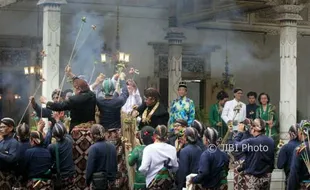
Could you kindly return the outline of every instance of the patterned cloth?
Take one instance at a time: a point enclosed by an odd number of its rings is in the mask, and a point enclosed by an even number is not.
[[[127,160],[125,156],[125,152],[122,140],[121,139],[121,131],[118,129],[114,129],[116,130],[110,130],[107,134],[106,132],[106,137],[107,141],[108,141],[116,146],[117,155],[118,163],[118,171],[116,176],[117,178],[115,182],[115,188],[119,190],[129,190],[128,179],[128,175],[126,163]]]
[[[148,187],[148,190],[158,190],[169,189],[173,189],[174,183],[174,177],[170,171],[166,168],[164,167],[158,172]]]
[[[240,166],[241,168],[241,164],[242,164],[240,160],[235,162],[234,171],[234,190],[244,190],[245,188],[245,177],[242,171],[240,174],[237,170]]]
[[[115,188],[115,183],[114,182],[112,183],[109,182],[108,185],[108,189],[106,190],[117,190],[116,186]],[[90,190],[96,190],[96,188],[91,184]]]
[[[146,179],[144,175],[140,172],[138,170],[140,166],[142,161],[142,157],[143,151],[145,147],[145,145],[139,145],[135,147],[129,155],[128,160],[129,164],[132,165],[136,165],[135,178],[134,186],[134,190],[143,189],[147,188],[146,187]]]
[[[15,176],[10,172],[6,172],[0,171],[0,189],[3,190],[11,190],[13,185],[14,185],[15,181]]]
[[[195,106],[193,100],[190,99],[186,97],[181,97],[177,99],[172,101],[170,108],[170,113],[169,128],[172,129],[173,129],[173,125],[177,118],[178,119],[182,119],[188,122],[189,127],[194,120],[195,118]]]
[[[216,103],[211,106],[209,113],[209,122],[211,126],[215,128],[218,132],[219,133],[219,137],[223,138],[225,135],[228,129],[227,125],[226,124],[222,119],[221,116],[223,107],[218,104],[220,103]],[[217,122],[218,123],[221,122],[222,124],[222,126],[217,126]]]
[[[193,190],[228,190],[228,185],[227,184],[223,184],[219,187],[215,188],[204,188],[200,185],[195,185],[193,186]]]
[[[75,165],[76,170],[76,174],[77,174],[75,179],[76,189],[79,190],[87,190],[86,183],[85,175],[86,173],[86,166],[87,162],[88,150],[91,145],[93,141],[90,135],[90,129],[92,125],[92,123],[84,123],[74,127],[71,132],[72,137],[74,141],[73,148],[73,158]]]
[[[268,173],[261,177],[256,177],[252,175],[246,174],[245,175],[245,189],[250,190],[268,190],[270,189],[271,177],[271,173]]]
[[[61,185],[61,189],[64,190],[75,190],[77,189],[75,183],[75,178],[73,177],[70,177],[62,179]]]
[[[276,115],[272,110],[274,106],[270,104],[268,104],[265,112],[261,104],[256,111],[256,118],[260,118],[265,121],[269,121],[269,120],[273,119],[273,125],[270,131],[269,129],[269,125],[267,123],[266,126],[266,130],[265,135],[268,136],[269,136],[269,132],[271,131],[271,137],[276,141],[278,137],[278,130],[277,126],[278,118],[277,119]],[[276,145],[278,144],[276,143],[275,143]]]
[[[32,179],[34,180],[29,180],[27,184],[27,190],[53,190],[52,181],[53,180],[46,180]]]

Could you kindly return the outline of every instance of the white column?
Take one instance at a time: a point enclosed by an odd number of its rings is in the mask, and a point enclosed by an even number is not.
[[[302,10],[303,6],[297,5],[281,5],[276,7],[276,11],[278,12],[278,20],[280,20],[280,84],[280,98],[279,109],[280,135],[280,139],[287,140],[289,138],[287,134],[290,126],[296,123],[297,115],[297,67],[296,63],[297,55],[297,20],[302,20],[301,16],[298,13]]]
[[[39,0],[38,5],[43,5],[43,49],[47,56],[43,60],[42,66],[43,70],[43,77],[46,81],[42,84],[42,95],[50,99],[52,93],[55,89],[59,88],[59,61],[60,45],[61,23],[61,5],[66,4],[66,0]]]
[[[168,96],[169,106],[171,102],[172,101],[178,97],[177,91],[179,82],[181,81],[182,67],[182,42],[185,38],[181,29],[177,27],[176,9],[177,5],[177,1],[175,0],[170,0],[170,10],[169,23],[169,27],[166,38],[164,39],[167,39],[169,44],[168,59]]]

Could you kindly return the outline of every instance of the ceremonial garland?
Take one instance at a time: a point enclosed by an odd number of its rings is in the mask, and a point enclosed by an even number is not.
[[[155,111],[158,107],[159,106],[159,102],[158,101],[148,115],[147,112],[149,108],[145,109],[145,110],[142,115],[142,121],[143,123],[147,123],[149,124],[151,120],[151,116],[153,115]]]

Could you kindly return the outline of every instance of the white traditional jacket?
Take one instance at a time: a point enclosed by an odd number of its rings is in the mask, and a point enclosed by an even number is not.
[[[243,122],[246,118],[246,106],[243,102],[239,101],[239,102],[234,99],[230,101],[228,101],[226,102],[223,109],[221,117],[227,125],[228,121],[238,121],[238,123]],[[241,106],[241,108],[239,112],[236,112],[235,110],[236,106]],[[234,115],[236,114],[236,116]],[[235,119],[234,117],[235,116]]]

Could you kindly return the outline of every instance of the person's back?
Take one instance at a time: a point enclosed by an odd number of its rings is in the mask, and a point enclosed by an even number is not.
[[[149,145],[144,149],[142,163],[139,169],[139,171],[146,175],[146,182],[147,186],[148,186],[158,172],[163,168],[165,163],[169,160],[170,160],[169,166],[173,166],[173,168],[178,168],[176,149],[172,146],[166,143],[155,143],[150,145]]]
[[[260,136],[250,138],[243,141],[245,145],[249,145],[247,147],[243,146],[243,149],[246,150],[245,153],[246,157],[245,158],[245,173],[247,173],[255,176],[259,176],[263,175],[267,173],[272,173],[272,172],[274,168],[274,140],[264,135],[258,135]],[[262,148],[259,150],[255,150],[260,147]]]
[[[98,141],[92,145],[89,149],[87,164],[86,173],[86,182],[89,186],[90,185],[93,179],[93,174],[96,173],[101,172],[105,172],[107,176],[107,180],[110,182],[114,182],[116,177],[117,167],[117,158],[116,149],[114,145],[106,141]]]
[[[208,148],[202,153],[202,154],[200,158],[199,165],[198,174],[193,180],[195,184],[200,184],[205,188],[213,188],[220,187],[221,184],[224,179],[225,182],[226,178],[229,164],[229,156],[224,152],[217,148],[216,149]]]
[[[86,82],[80,79],[76,78],[74,79],[73,80],[73,84],[76,90],[75,95],[70,97],[66,100],[62,102],[57,103],[53,102],[48,102],[46,98],[41,98],[41,102],[46,104],[46,107],[54,111],[62,111],[69,110],[71,119],[70,126],[70,132],[73,128],[73,127],[82,123],[92,122],[95,121],[96,96],[89,88]]]
[[[179,169],[177,173],[178,177],[178,189],[181,189],[186,186],[185,185],[186,180],[186,176],[192,173],[197,173],[198,171],[200,157],[203,151],[198,145],[197,143],[195,144],[189,144],[184,147],[180,152],[179,163]]]
[[[71,106],[72,106],[70,110],[71,122],[71,128],[75,125],[82,123],[85,123],[91,121],[95,121],[95,112],[96,102],[96,98],[95,94],[92,91],[88,90],[90,91],[83,92],[77,95],[69,97],[69,101],[71,101]]]
[[[73,140],[71,136],[67,135],[65,135],[64,139],[60,140],[62,141],[57,142],[58,146],[59,158],[59,162],[60,174],[63,179],[73,177],[75,173],[75,166],[73,160],[73,154],[72,150],[73,146]],[[56,162],[56,144],[50,144],[48,147],[49,151],[50,151],[54,162]]]
[[[28,179],[34,178],[38,178],[45,177],[50,169],[52,164],[52,160],[51,155],[48,149],[45,148],[40,146],[36,146],[27,150],[25,154],[25,170],[28,171]]]
[[[121,119],[120,114],[122,106],[125,104],[127,99],[129,95],[128,92],[127,87],[124,80],[122,80],[120,85],[124,88],[122,88],[122,92],[120,95],[117,93],[110,97],[111,98],[97,97],[97,105],[99,109],[100,113],[100,124],[106,128],[104,129],[109,129],[120,128],[121,124]]]

